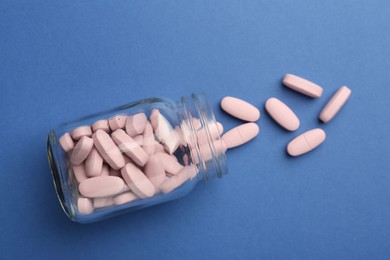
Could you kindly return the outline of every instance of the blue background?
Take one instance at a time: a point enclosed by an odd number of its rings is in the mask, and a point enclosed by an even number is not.
[[[0,162],[1,170],[0,259],[79,259],[83,258],[108,259],[390,259],[390,188],[389,137],[390,1],[256,1],[96,1],[39,1],[1,0],[0,5],[0,83],[1,139]],[[225,178],[199,184],[191,194],[179,200],[89,225],[81,225],[68,220],[57,201],[46,157],[45,140],[49,129],[65,121],[146,97],[163,96],[176,100],[193,92],[207,92],[218,118],[228,130],[242,122],[223,114],[218,105],[224,95],[241,97],[261,108],[260,135],[247,145],[228,151],[229,174]],[[321,127],[327,132],[327,141],[316,150],[299,158],[289,158],[285,152],[286,143],[295,136],[314,127]],[[297,132],[289,133],[277,126],[263,110],[265,100],[274,95],[289,105],[301,119],[301,126]],[[318,122],[318,114],[330,96],[344,83],[353,90],[351,98],[334,120],[325,125]],[[293,73],[313,81],[324,87],[324,95],[319,99],[310,99],[281,86],[281,79],[285,73]]]

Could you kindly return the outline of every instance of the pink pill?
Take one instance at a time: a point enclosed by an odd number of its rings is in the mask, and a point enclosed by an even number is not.
[[[149,157],[149,159],[144,168],[144,172],[146,176],[154,186],[155,186],[157,190],[163,181],[164,182],[166,178],[165,173],[164,165],[160,159],[161,158],[157,155],[153,155]]]
[[[177,160],[177,158],[171,155],[164,153],[158,153],[155,155],[159,156],[160,159],[166,172],[170,173],[174,175],[178,173],[183,167]]]
[[[91,200],[87,198],[80,197],[77,201],[77,207],[80,214],[85,215],[91,214],[93,211],[94,210],[93,205]]]
[[[140,146],[143,146],[143,139],[144,139],[143,135],[138,135],[133,138],[136,143]]]
[[[100,175],[102,170],[103,163],[103,159],[96,149],[94,148],[93,147],[85,161],[85,165],[86,173],[88,177],[95,177]]]
[[[113,176],[98,176],[100,177],[95,177],[87,179],[80,183],[79,188],[80,193],[84,196],[90,198],[100,198],[112,196],[119,194],[122,191],[125,184],[121,178]]]
[[[170,154],[172,154],[176,151],[180,144],[180,139],[177,134],[175,130],[171,131],[168,137],[164,140],[164,144],[163,146],[166,151]]]
[[[97,198],[93,199],[93,207],[96,209],[107,207],[114,205],[114,202],[113,197],[105,197],[103,198]]]
[[[128,135],[127,135],[125,131],[121,129],[118,129],[111,135],[114,142],[118,145],[119,149],[129,157],[137,164],[141,166],[144,166],[147,161],[149,157],[147,153],[143,150],[141,146],[140,146],[135,142],[133,138]]]
[[[198,150],[202,160],[206,162],[213,159],[213,157],[219,156],[221,154],[226,152],[227,148],[226,144],[221,140],[215,140],[212,144],[213,150],[211,150],[210,144],[206,144],[200,145]],[[199,162],[198,158],[198,154],[197,149],[193,148],[191,149],[193,157],[192,158],[193,162],[197,164]]]
[[[150,123],[147,123],[144,130],[143,137],[143,144],[142,146],[145,151],[148,155],[153,155],[155,152],[155,140],[154,138],[153,129]]]
[[[65,152],[67,152],[73,149],[74,147],[74,143],[69,133],[66,133],[59,138],[59,142]]]
[[[157,142],[155,142],[155,153],[165,153],[165,151],[164,146]]]
[[[254,123],[246,123],[232,129],[225,133],[222,137],[223,142],[225,143],[228,149],[236,147],[245,143],[251,140],[257,136],[259,132],[259,127]]]
[[[217,124],[217,128],[219,132],[219,133],[221,136],[224,130],[223,125],[219,122],[215,123]]]
[[[93,134],[93,138],[94,142],[96,148],[100,154],[105,160],[113,169],[118,170],[123,167],[124,167],[125,163],[124,157],[123,156],[121,152],[114,142],[108,134],[102,130],[98,130]]]
[[[127,116],[123,115],[119,115],[112,117],[108,122],[110,127],[112,131],[114,131],[118,129],[122,129],[124,128],[126,124]]]
[[[92,124],[92,128],[94,132],[95,132],[100,129],[101,130],[105,131],[105,132],[109,133],[110,129],[109,125],[108,120],[103,119],[105,120],[100,120],[95,122],[95,123]]]
[[[87,179],[89,177],[87,177],[84,164],[80,164],[82,165],[77,165],[73,166],[73,172],[75,176],[77,181],[80,183]]]
[[[131,189],[138,197],[143,198],[151,197],[155,194],[156,190],[154,186],[139,168],[134,165],[135,164],[128,163],[121,171],[122,176],[128,185]]]
[[[110,167],[108,165],[104,164],[103,165],[99,176],[113,176],[111,175],[110,174]]]
[[[154,132],[157,128],[160,115],[160,113],[158,109],[153,109],[151,112],[150,119],[151,127],[152,125]]]
[[[235,117],[244,121],[252,122],[257,121],[260,117],[260,112],[256,107],[249,103],[241,99],[240,99],[233,97],[227,96],[222,99],[221,104],[221,108],[227,113]]]
[[[114,199],[115,206],[116,205],[120,205],[124,204],[129,203],[139,198],[132,192],[126,192],[116,196]]]
[[[89,126],[86,125],[75,128],[71,133],[71,135],[74,140],[78,140],[82,138],[81,137],[85,136],[90,137],[92,136],[92,131],[90,126]]]
[[[287,74],[284,76],[283,83],[284,85],[289,88],[295,90],[295,91],[310,97],[317,98],[321,97],[323,91],[322,87],[321,87],[314,83],[307,80],[291,74]]]
[[[128,117],[126,123],[126,131],[129,136],[134,137],[143,133],[144,130],[147,122],[147,118],[145,114],[143,113],[139,113]]]
[[[210,140],[215,140],[219,138],[223,131],[223,128],[221,124],[219,123],[213,124],[215,123],[207,125],[209,126],[207,130],[204,128],[198,130],[197,133],[197,138],[198,144],[204,144],[208,142],[210,137],[212,139]]]
[[[281,126],[287,130],[291,131],[295,131],[299,128],[300,122],[298,118],[295,114],[288,106],[278,99],[274,98],[269,98],[266,102],[265,107],[267,111],[274,120]]]
[[[351,94],[351,90],[347,87],[346,86],[342,86],[331,98],[323,109],[319,117],[321,121],[325,123],[329,122],[339,111],[344,105],[349,98]]]
[[[314,149],[324,142],[326,136],[325,132],[321,129],[317,128],[306,132],[298,136],[291,141],[290,142],[287,147],[287,152],[292,156],[298,156],[306,153]]]
[[[192,177],[196,175],[196,167],[192,166],[186,166],[176,175],[168,179],[164,182],[162,184],[160,187],[161,191],[165,194],[170,192],[182,185],[185,182]]]
[[[72,152],[71,159],[72,164],[77,165],[81,164],[87,157],[92,149],[94,143],[92,139],[86,136],[83,136],[77,143],[74,148]]]

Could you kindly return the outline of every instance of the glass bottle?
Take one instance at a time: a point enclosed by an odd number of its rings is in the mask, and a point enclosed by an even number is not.
[[[49,132],[47,140],[47,153],[55,188],[61,205],[65,213],[71,220],[81,223],[89,223],[127,212],[137,210],[179,198],[190,192],[198,181],[206,181],[217,177],[221,177],[227,173],[226,157],[225,153],[226,149],[220,137],[221,130],[218,125],[206,95],[202,94],[183,97],[177,102],[163,98],[152,98],[134,102],[106,111],[94,114],[69,122],[62,124]],[[113,137],[115,132],[128,133],[127,125],[130,117],[136,115],[141,115],[147,119],[147,124],[151,123],[153,130],[152,138],[155,143],[154,151],[148,151],[148,160],[145,165],[138,165],[128,156],[129,152],[126,148],[129,143],[115,144],[125,159],[125,166],[120,169],[113,169],[103,155],[104,151],[98,147],[94,134],[98,131],[95,122],[108,122],[105,130],[109,136],[117,142]],[[81,127],[90,129],[91,133],[85,135],[89,142],[94,141],[92,149],[96,148],[95,155],[102,158],[104,163],[101,172],[96,176],[87,176],[86,172],[88,156],[93,156],[91,151],[81,164],[72,162],[72,155],[81,139],[77,140],[71,137],[77,135],[73,130]],[[152,182],[154,189],[150,184],[152,172],[148,171],[149,175],[145,175],[146,167],[152,164],[152,157],[161,163],[156,172],[165,172],[165,176],[160,175],[159,181]],[[142,130],[143,143],[139,140],[135,146],[135,140],[142,137],[130,137],[131,144],[141,150],[134,150],[144,154],[146,145],[146,130]],[[137,189],[146,187],[153,190],[153,194]],[[62,137],[69,141],[69,147],[60,143]],[[180,171],[169,169],[167,165],[175,166]],[[91,194],[90,186],[99,194]],[[82,179],[79,174],[80,169],[84,170]],[[172,164],[166,164],[173,159],[178,161]],[[125,178],[128,172],[133,179]],[[124,185],[122,190],[118,190],[120,185]],[[130,169],[124,173],[124,168]]]

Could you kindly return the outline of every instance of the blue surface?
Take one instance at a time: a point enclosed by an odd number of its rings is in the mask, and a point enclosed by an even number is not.
[[[0,259],[184,259],[390,259],[390,209],[389,116],[390,26],[390,1],[191,1],[32,1],[2,0],[0,4],[0,84],[1,138],[0,163],[1,169],[0,194],[1,198]],[[198,185],[192,193],[183,199],[93,224],[81,225],[68,220],[60,207],[55,194],[46,157],[45,140],[48,130],[64,121],[150,96],[165,96],[175,100],[192,92],[207,92],[217,117],[228,129],[241,123],[220,112],[219,101],[225,94],[240,97],[262,108],[261,134],[251,143],[228,152],[229,175],[225,178]],[[323,127],[328,136],[326,142],[315,151],[299,158],[290,158],[284,153],[287,142],[299,133],[315,127]],[[264,112],[263,106],[266,99],[272,96],[282,99],[299,115],[302,124],[297,132],[289,133],[278,127]],[[344,83],[353,90],[351,99],[333,121],[325,125],[319,123],[317,117],[321,109],[331,95]],[[285,73],[294,73],[324,86],[324,96],[316,101],[282,87],[281,80]]]

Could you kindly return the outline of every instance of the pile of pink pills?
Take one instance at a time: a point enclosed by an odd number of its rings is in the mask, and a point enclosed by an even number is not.
[[[203,128],[198,118],[192,118],[192,126],[196,129],[190,130],[184,121],[174,127],[156,108],[152,110],[149,117],[144,113],[139,113],[132,115],[117,115],[111,118],[97,121],[91,125],[80,126],[67,133],[63,134],[59,139],[60,145],[67,154],[69,174],[77,184],[77,208],[80,214],[87,215],[98,209],[129,203],[141,199],[150,198],[159,194],[167,194],[196,177],[199,171],[197,167],[198,158],[188,158],[187,154],[183,155],[180,161],[174,153],[179,149],[187,148],[191,151],[196,148],[189,142],[191,131],[195,131],[197,147],[197,151],[202,155],[202,160],[210,160],[213,155],[223,153],[228,149],[236,147],[250,141],[259,134],[259,126],[255,123],[260,117],[260,111],[254,106],[243,100],[233,97],[224,97],[221,102],[222,109],[229,114],[246,122],[223,134],[223,124],[208,125],[207,129]],[[265,104],[265,109],[278,124],[290,132],[299,129],[300,121],[296,114],[284,103],[276,98],[269,98]],[[292,156],[297,156],[309,152],[321,144],[326,138],[325,132],[318,128],[307,131],[293,139],[287,146],[287,152]],[[298,92],[313,98],[318,98],[322,95],[323,89],[314,83],[288,73],[283,80],[284,85]],[[332,97],[322,111],[319,117],[325,123],[330,121],[347,101],[351,93],[350,89],[343,86]],[[211,152],[208,137],[213,142],[219,141],[220,146],[215,146],[215,151]]]

